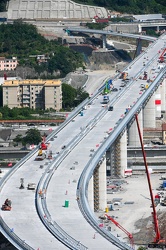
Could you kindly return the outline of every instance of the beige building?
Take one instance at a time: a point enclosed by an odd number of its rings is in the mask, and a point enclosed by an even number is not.
[[[51,108],[57,111],[59,111],[62,107],[62,90],[61,85],[62,85],[60,80],[7,80],[2,84],[3,90],[3,106],[7,105],[9,108],[20,107],[18,108],[24,107],[28,107],[34,109],[38,108],[46,110]]]
[[[18,62],[16,57],[12,57],[12,59],[7,59],[4,57],[0,57],[0,71],[5,71],[3,70],[8,71],[14,70],[17,66],[18,64]]]
[[[166,123],[163,123],[162,126],[162,143],[165,144],[166,144]]]

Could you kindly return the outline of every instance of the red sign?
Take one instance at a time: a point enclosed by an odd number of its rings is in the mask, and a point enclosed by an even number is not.
[[[161,100],[155,100],[155,105],[161,105]]]

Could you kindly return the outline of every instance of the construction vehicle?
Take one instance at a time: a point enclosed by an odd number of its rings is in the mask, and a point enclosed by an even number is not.
[[[165,48],[159,58],[159,63],[164,63],[166,59],[166,48]]]
[[[35,190],[36,188],[36,184],[34,183],[28,183],[28,185],[27,189],[30,190]]]
[[[144,148],[143,141],[139,124],[138,118],[138,114],[135,114],[136,121],[138,130],[138,132],[140,140],[142,151],[145,166],[145,170],[147,177],[148,183],[150,195],[151,200],[152,204],[151,206],[153,210],[152,214],[153,218],[154,229],[155,233],[155,237],[153,241],[154,242],[148,243],[148,247],[151,248],[162,248],[166,247],[166,243],[164,239],[162,239],[160,232],[158,220],[157,213],[156,211],[154,199],[152,189],[150,178],[150,174],[149,172],[147,163],[146,158],[146,154]]]
[[[122,72],[120,78],[120,79],[125,80],[126,80],[126,79],[128,75],[128,73],[126,72]]]
[[[44,153],[43,152],[41,148],[40,148],[38,152],[38,154],[35,159],[35,161],[41,161],[45,159],[46,158],[46,154]]]
[[[108,220],[110,220],[119,228],[128,236],[130,243],[131,246],[134,250],[134,244],[133,235],[130,233],[125,229],[115,220],[110,216],[106,214],[105,215]]]
[[[47,159],[52,159],[52,150],[48,150],[46,156]]]
[[[143,80],[147,80],[147,72],[145,71],[144,73]]]
[[[1,209],[4,211],[10,211],[11,209],[11,200],[7,199],[6,199],[4,203],[5,204],[3,204]]]
[[[101,103],[106,104],[110,101],[109,96],[105,95],[103,97],[103,102]]]

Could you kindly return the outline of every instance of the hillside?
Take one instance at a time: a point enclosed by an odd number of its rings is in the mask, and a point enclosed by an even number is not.
[[[166,9],[165,0],[143,0],[145,1],[139,0],[76,0],[75,2],[81,3],[84,4],[97,6],[104,7],[112,11],[116,11],[124,13],[139,14],[148,14],[157,13],[166,14]],[[0,12],[6,11],[6,6],[8,1],[11,1],[9,0],[1,0],[0,3]]]

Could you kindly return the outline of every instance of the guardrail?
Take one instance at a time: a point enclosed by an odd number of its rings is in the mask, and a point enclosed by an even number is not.
[[[166,66],[160,73],[155,80],[146,91],[140,98],[137,102],[125,117],[117,127],[114,131],[115,133],[112,140],[112,132],[104,144],[100,147],[100,151],[97,151],[93,158],[84,169],[83,173],[80,178],[78,187],[77,192],[80,196],[80,191],[81,187],[80,184],[81,182],[85,190],[82,189],[83,194],[81,194],[81,199],[79,205],[82,212],[89,222],[98,230],[98,225],[96,221],[90,211],[88,207],[88,202],[86,201],[87,197],[86,194],[87,190],[88,182],[93,173],[93,169],[94,169],[98,162],[97,161],[98,157],[102,157],[103,154],[110,146],[125,127],[128,122],[130,121],[132,116],[134,116],[134,112],[136,112],[151,93],[154,92],[156,87],[158,87],[160,81],[163,76],[166,72]],[[6,224],[1,217],[0,222],[1,230],[3,233],[12,243],[15,246],[19,249],[34,250],[17,236]],[[53,131],[47,138],[47,142],[48,141],[67,125],[71,120],[73,120],[87,103],[92,100],[93,101],[100,93],[98,90],[95,95],[91,99],[87,99],[76,108],[64,123],[59,126],[57,130]],[[7,181],[15,171],[19,168],[39,150],[39,146],[27,155],[14,166],[5,176],[0,182],[0,188],[2,188]],[[48,211],[43,199],[42,204],[39,204],[38,196],[36,194],[36,200],[38,208],[38,213],[42,215],[41,205],[42,205],[43,210],[47,215],[48,219],[51,219]],[[60,155],[61,159],[56,160],[52,163],[58,165],[69,152],[65,150]],[[56,168],[52,169],[48,168],[47,171],[51,171],[48,179],[44,183],[44,188],[48,184],[51,177]],[[51,232],[55,233],[54,229],[55,223],[51,224],[51,229],[48,225],[53,221],[46,223],[44,219],[44,222]],[[70,245],[73,240],[70,236],[67,235],[67,240],[66,244]],[[107,238],[108,237],[107,233],[102,230],[98,231]],[[65,232],[56,224],[60,233],[61,230],[61,237]],[[37,191],[38,190],[43,180],[44,174],[38,185]],[[115,80],[118,75],[113,78]],[[116,241],[116,238],[112,241]],[[87,129],[86,133],[89,131]],[[76,241],[75,244],[79,242]],[[125,249],[130,249],[129,247]],[[42,222],[43,220],[41,216]],[[63,239],[64,242],[64,236]]]
[[[78,204],[82,213],[85,218],[94,228],[96,230],[102,235],[110,241],[121,249],[123,250],[126,249],[131,250],[132,248],[127,245],[126,244],[121,242],[115,237],[110,233],[104,229],[99,227],[99,224],[96,218],[92,212],[89,206],[87,192],[88,194],[88,184],[93,174],[94,170],[97,165],[99,161],[103,156],[105,152],[114,142],[119,135],[125,128],[127,124],[131,121],[132,117],[138,112],[148,96],[149,95],[159,86],[164,77],[166,73],[166,66],[160,73],[152,84],[139,99],[137,102],[126,115],[121,121],[114,129],[105,141],[94,154],[85,167],[82,173],[78,182],[77,188],[77,192],[76,194],[79,199],[78,200]]]

